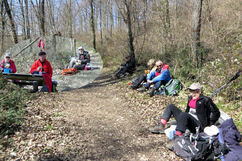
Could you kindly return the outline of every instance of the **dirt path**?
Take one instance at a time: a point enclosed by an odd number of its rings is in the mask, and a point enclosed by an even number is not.
[[[40,94],[39,99],[28,105],[28,114],[22,129],[16,135],[11,138],[12,142],[8,146],[5,151],[5,155],[2,159],[11,160],[78,160],[137,160],[144,161],[149,160],[153,161],[160,160],[179,160],[175,155],[164,147],[166,140],[165,136],[161,135],[152,135],[147,132],[148,125],[144,115],[130,107],[130,100],[127,100],[122,90],[123,87],[116,84],[107,77],[103,75],[98,78],[94,83],[84,88],[72,91],[60,93],[58,95],[50,94],[46,95]]]

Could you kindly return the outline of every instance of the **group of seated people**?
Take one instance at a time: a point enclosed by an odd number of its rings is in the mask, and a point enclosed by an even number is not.
[[[174,117],[177,123],[175,135],[174,139],[167,144],[167,147],[172,150],[172,146],[175,139],[183,134],[188,129],[190,132],[195,133],[198,126],[201,132],[206,127],[214,124],[218,120],[220,116],[220,112],[216,105],[213,103],[212,99],[202,94],[202,85],[199,83],[193,83],[188,89],[190,92],[187,105],[185,112],[182,112],[179,108],[172,104],[168,105],[165,109],[163,114],[160,120],[156,126],[148,129],[151,132],[157,134],[163,134],[166,125],[172,116]],[[146,90],[150,88],[150,93],[149,91],[150,96],[153,96],[155,91],[162,85],[164,85],[169,82],[171,78],[169,70],[169,65],[165,64],[159,60],[155,62],[155,59],[150,59],[147,64],[148,68],[145,73],[140,75],[131,85],[132,89],[136,89],[140,91]],[[125,68],[125,72],[133,68]],[[143,87],[142,85],[143,82]]]
[[[78,56],[76,57],[72,57],[70,58],[70,62],[68,66],[68,69],[73,68],[77,70],[89,70],[91,69],[90,64],[90,56],[88,52],[89,51],[87,51],[81,46],[79,47],[78,48]]]
[[[53,91],[52,90],[52,77],[53,71],[50,63],[46,58],[46,53],[42,51],[37,55],[39,56],[38,60],[35,61],[31,67],[30,73],[34,75],[41,75],[44,77],[45,83],[47,87],[49,92]],[[11,58],[10,54],[8,53],[6,53],[1,63],[1,71],[4,73],[15,73],[17,72],[16,68],[15,63]],[[34,81],[33,84],[33,90],[30,92],[36,92],[38,91],[38,87],[39,85],[37,81]]]
[[[145,73],[140,75],[132,84],[131,87],[134,89],[140,88],[137,90],[140,91],[144,91],[150,89],[149,94],[151,97],[154,96],[156,90],[158,90],[161,86],[166,84],[167,83],[171,80],[171,78],[169,70],[169,65],[165,64],[160,60],[156,61],[156,63],[154,59],[150,59],[147,64],[149,69],[145,71]],[[132,57],[128,56],[127,55],[125,63],[121,65],[115,73],[114,72],[113,78],[118,78],[126,73],[132,74],[134,72],[135,68],[135,61],[130,58]],[[143,87],[139,88],[142,85],[140,84],[144,83]]]

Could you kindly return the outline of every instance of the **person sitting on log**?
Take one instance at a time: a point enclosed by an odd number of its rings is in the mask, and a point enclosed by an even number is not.
[[[11,60],[11,57],[9,53],[6,53],[5,56],[6,57],[2,60],[1,65],[2,71],[5,73],[16,73],[17,69],[16,71],[16,67],[15,64],[13,60]]]
[[[172,116],[174,117],[177,123],[176,129],[175,136],[173,140],[167,144],[167,148],[172,149],[175,138],[181,136],[188,128],[191,133],[196,133],[196,127],[200,127],[199,131],[203,131],[204,128],[211,125],[215,124],[215,122],[219,119],[220,115],[220,111],[219,110],[212,100],[212,99],[202,94],[202,87],[200,83],[193,83],[189,88],[190,94],[185,112],[183,112],[178,108],[175,105],[171,104],[166,107],[162,116],[161,115],[161,119],[155,127],[149,128],[149,131],[155,134],[163,134],[167,123]]]
[[[52,90],[52,77],[53,71],[50,63],[46,58],[46,53],[42,51],[37,55],[39,55],[39,59],[36,61],[34,63],[31,68],[30,73],[33,74],[41,74],[43,77],[45,81],[45,83],[48,88],[49,92],[53,91]],[[38,91],[38,87],[39,85],[37,81],[34,81],[33,86],[33,91],[30,92],[36,92]]]

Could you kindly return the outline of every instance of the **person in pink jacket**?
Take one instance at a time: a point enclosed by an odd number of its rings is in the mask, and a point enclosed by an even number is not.
[[[17,69],[16,71],[16,67],[15,64],[13,60],[11,60],[11,57],[9,53],[6,53],[4,58],[1,63],[1,68],[3,69],[7,66],[9,66],[9,69],[11,69],[11,73],[16,73]]]

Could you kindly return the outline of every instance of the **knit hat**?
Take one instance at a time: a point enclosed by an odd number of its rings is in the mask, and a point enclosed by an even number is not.
[[[42,51],[37,55],[41,56],[46,55],[46,53]]]

